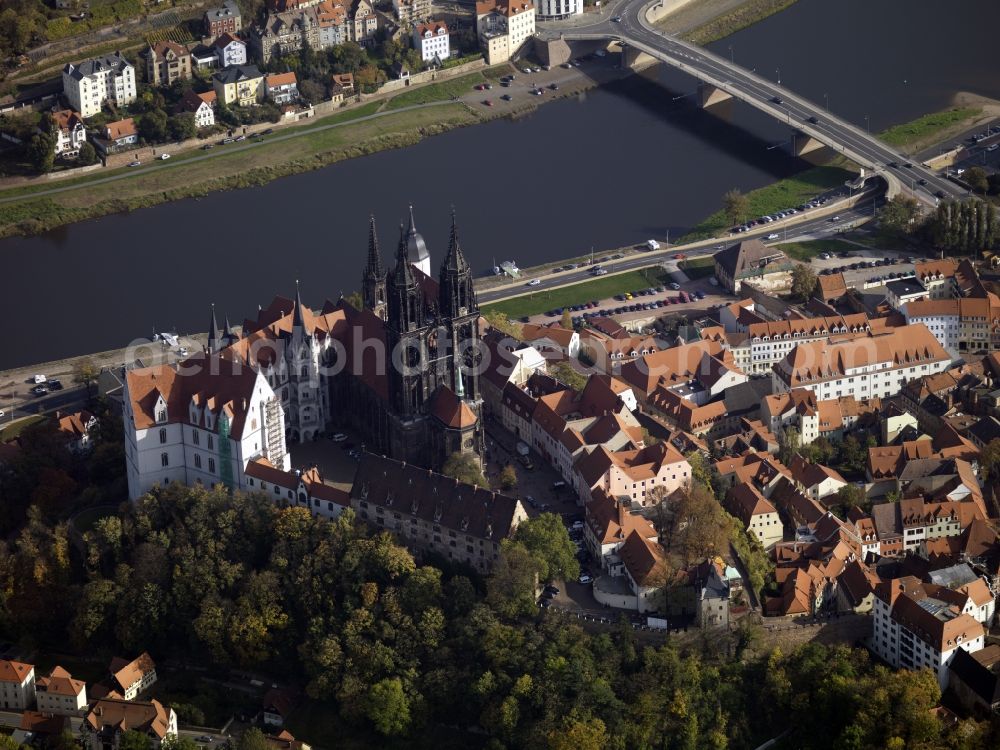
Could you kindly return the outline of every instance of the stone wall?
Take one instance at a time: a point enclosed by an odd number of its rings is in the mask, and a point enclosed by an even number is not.
[[[378,92],[371,94],[361,94],[361,100],[365,101],[391,93],[397,93],[413,85],[447,80],[486,68],[486,62],[482,58],[451,68],[425,71],[411,76],[407,79],[388,81],[379,88]]]

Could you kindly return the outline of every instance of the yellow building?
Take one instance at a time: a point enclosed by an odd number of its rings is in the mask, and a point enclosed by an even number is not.
[[[263,100],[265,91],[264,76],[254,65],[232,66],[213,74],[213,86],[219,101],[231,106],[252,106]]]

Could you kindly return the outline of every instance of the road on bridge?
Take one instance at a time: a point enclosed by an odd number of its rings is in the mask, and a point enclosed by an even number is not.
[[[861,166],[880,174],[926,204],[934,206],[940,197],[958,198],[967,194],[965,189],[917,163],[911,162],[876,137],[789,90],[704,49],[656,29],[646,18],[647,10],[663,0],[620,0],[588,24],[572,19],[564,25],[559,22],[546,23],[544,32],[558,34],[567,40],[614,39],[684,71],[703,82],[712,85],[768,114],[841,153]]]

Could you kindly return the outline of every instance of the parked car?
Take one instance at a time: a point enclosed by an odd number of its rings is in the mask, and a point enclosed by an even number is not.
[[[35,385],[30,391],[36,396],[42,396],[50,393],[46,385]]]
[[[336,433],[330,438],[334,442],[343,442],[347,440],[347,435],[343,433]]]
[[[134,160],[127,165],[130,167],[137,167],[141,166],[141,161],[137,160]]]
[[[172,156],[168,153],[163,153],[158,157],[159,159],[160,160],[167,160]]]
[[[586,573],[582,573],[578,579],[578,583],[584,585],[592,583],[593,579],[592,576]]]
[[[62,390],[63,386],[60,380],[56,379],[49,379],[46,384],[49,390],[53,391]]]

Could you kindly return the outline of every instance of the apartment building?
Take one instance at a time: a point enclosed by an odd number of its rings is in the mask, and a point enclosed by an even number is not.
[[[748,535],[757,540],[765,550],[769,550],[783,539],[783,525],[773,504],[752,484],[742,483],[733,487],[727,495],[726,502],[727,509],[742,522]]]
[[[134,68],[119,51],[112,54],[88,60],[77,65],[68,64],[63,68],[62,75],[63,92],[72,109],[78,111],[84,119],[99,113],[106,102],[110,102],[117,106],[124,106],[134,101],[136,97],[136,81]]]
[[[439,62],[450,57],[450,39],[448,27],[443,21],[429,21],[414,25],[412,39],[414,48],[420,53],[421,59],[424,63]]]
[[[487,573],[499,557],[501,544],[528,516],[519,500],[487,489],[466,484],[415,465],[372,454],[365,454],[359,466],[350,494],[350,503],[360,519],[379,530],[384,529],[398,535],[403,543],[415,551],[429,550],[447,559],[468,564],[482,573]]]
[[[985,640],[984,626],[970,615],[961,611],[946,588],[923,582],[912,576],[881,583],[875,587],[873,622],[872,648],[879,657],[895,668],[919,669],[928,668],[934,671],[942,690],[947,687],[949,675],[948,667],[959,649],[973,654],[983,648]]]
[[[944,298],[913,301],[905,305],[904,312],[908,324],[920,323],[925,325],[945,348],[955,351],[992,351],[1000,347],[1000,298],[989,292],[985,298]]]
[[[829,342],[817,341],[798,345],[774,366],[773,383],[777,394],[797,388],[812,390],[818,401],[849,396],[859,399],[883,398],[896,395],[909,380],[944,371],[950,364],[951,358],[931,332],[922,323],[851,337],[846,340],[831,338]]]
[[[476,3],[476,27],[488,64],[493,65],[505,62],[514,57],[526,42],[535,35],[536,9],[532,0],[482,0]]]
[[[69,716],[81,716],[87,705],[86,683],[82,680],[74,679],[69,672],[60,666],[55,666],[48,676],[39,677],[36,682],[36,692],[37,708],[39,712],[46,714]]]
[[[851,315],[782,320],[751,324],[747,327],[750,369],[749,374],[770,373],[774,365],[780,361],[799,344],[827,340],[831,337],[865,333],[884,329],[885,319],[870,320],[863,312]]]
[[[142,53],[146,61],[146,79],[149,84],[156,86],[168,86],[179,80],[192,78],[192,60],[190,52],[183,46],[173,41],[165,40],[151,45]]]
[[[33,665],[11,660],[0,660],[0,709],[23,711],[29,708],[35,701],[35,673]]]

